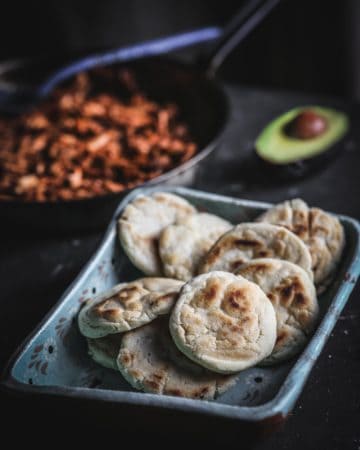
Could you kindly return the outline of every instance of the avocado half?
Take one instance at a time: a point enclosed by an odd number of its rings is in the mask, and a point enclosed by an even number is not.
[[[303,176],[314,169],[318,168],[333,156],[340,148],[337,144],[343,139],[349,128],[349,121],[347,115],[342,112],[333,109],[316,106],[305,106],[295,108],[278,117],[272,121],[265,127],[256,140],[255,145],[255,149],[258,156],[270,166],[276,169],[280,175],[291,176]],[[290,135],[286,131],[288,127],[297,116],[303,112],[309,110],[319,115],[325,119],[327,124],[325,131],[321,135],[308,139],[300,139]]]

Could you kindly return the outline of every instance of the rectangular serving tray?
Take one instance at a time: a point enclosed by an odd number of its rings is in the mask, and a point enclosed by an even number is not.
[[[266,368],[255,367],[241,372],[236,386],[214,401],[195,400],[135,392],[117,372],[101,368],[88,357],[85,340],[78,331],[76,317],[79,307],[87,298],[108,288],[121,281],[127,281],[141,276],[123,253],[117,238],[117,219],[126,205],[139,194],[148,194],[155,191],[171,192],[186,198],[200,210],[214,213],[234,223],[252,220],[271,205],[257,202],[222,196],[184,188],[162,187],[137,189],[128,195],[120,204],[97,251],[58,302],[12,357],[2,377],[2,386],[9,390],[24,393],[98,400],[126,409],[134,407],[169,410],[248,422],[267,422],[285,418],[293,407],[315,362],[324,346],[358,278],[360,267],[359,223],[350,217],[338,216],[344,226],[346,235],[346,249],[335,279],[325,294],[319,298],[321,316],[318,326],[303,352],[289,362]]]

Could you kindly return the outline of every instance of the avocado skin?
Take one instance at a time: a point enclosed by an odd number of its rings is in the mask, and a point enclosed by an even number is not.
[[[307,106],[294,109],[278,117],[267,126],[260,134],[255,143],[255,150],[256,160],[260,170],[264,171],[264,174],[276,177],[283,181],[287,181],[293,179],[300,179],[322,169],[337,157],[344,148],[345,139],[348,135],[349,127],[349,123],[348,116],[332,109],[315,106]],[[294,161],[283,163],[279,163],[271,160],[264,157],[259,149],[259,142],[262,137],[262,146],[264,142],[263,136],[266,131],[269,135],[269,127],[273,127],[286,115],[291,118],[287,121],[282,123],[282,128],[288,124],[297,113],[308,109],[314,110],[320,113],[329,113],[339,115],[342,120],[342,126],[336,136],[332,145],[326,146],[312,156],[308,155],[304,158],[300,158]],[[292,140],[289,136],[289,139],[284,139],[287,145],[291,146]],[[331,120],[329,120],[328,128],[332,126]],[[305,148],[308,141],[304,141]]]
[[[276,177],[280,181],[287,181],[304,178],[324,169],[340,155],[341,151],[344,151],[344,144],[345,140],[344,138],[326,151],[314,157],[300,160],[293,163],[283,164],[275,164],[262,158],[254,151],[257,168],[266,176]]]

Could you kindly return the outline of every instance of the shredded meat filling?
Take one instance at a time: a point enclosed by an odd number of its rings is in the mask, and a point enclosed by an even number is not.
[[[179,108],[174,103],[160,104],[150,99],[140,90],[132,73],[123,69],[106,68],[79,74],[68,84],[55,90],[52,96],[32,111],[13,118],[0,118],[0,199],[19,199],[27,201],[49,201],[78,199],[119,192],[143,183],[190,159],[198,149],[191,137],[187,126],[181,121]]]

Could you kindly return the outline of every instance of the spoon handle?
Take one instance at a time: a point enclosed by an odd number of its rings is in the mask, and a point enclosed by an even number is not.
[[[198,29],[170,36],[163,38],[159,38],[145,42],[120,48],[115,50],[111,50],[101,54],[97,54],[85,57],[59,69],[37,88],[37,93],[40,98],[48,95],[59,83],[81,71],[87,70],[98,66],[107,65],[118,62],[129,61],[136,59],[164,54],[169,52],[216,39],[220,37],[222,32],[221,28],[217,27],[205,27],[207,28]]]

